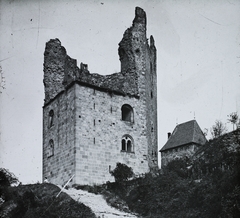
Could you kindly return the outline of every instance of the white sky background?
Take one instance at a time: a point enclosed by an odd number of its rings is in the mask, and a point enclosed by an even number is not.
[[[15,174],[24,183],[30,183],[41,181],[42,175],[42,109],[44,96],[43,75],[43,55],[46,42],[53,38],[59,38],[65,48],[69,56],[78,60],[78,65],[82,62],[87,63],[91,73],[110,74],[120,71],[120,63],[118,55],[118,44],[121,40],[124,32],[133,23],[136,5],[142,8],[147,12],[147,36],[154,35],[157,51],[158,95],[158,114],[159,150],[167,140],[167,132],[172,132],[177,123],[185,122],[193,119],[195,114],[198,123],[202,129],[211,127],[217,118],[227,123],[227,114],[235,111],[240,112],[240,0],[205,0],[200,1],[186,0],[179,1],[167,0],[112,1],[108,0],[97,1],[26,1],[0,1],[0,64],[2,71],[0,101],[1,106],[0,111],[0,167],[5,167]],[[232,131],[232,126],[228,123],[228,129]]]

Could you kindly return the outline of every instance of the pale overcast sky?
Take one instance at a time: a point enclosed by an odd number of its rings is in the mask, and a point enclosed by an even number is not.
[[[69,0],[33,1],[28,0],[8,1],[0,0],[0,64],[2,71],[1,75],[0,112],[0,167],[5,167],[15,174],[24,183],[33,183],[41,180],[42,176],[42,109],[44,96],[43,75],[43,55],[46,42],[53,38],[59,38],[70,57],[77,59],[78,65],[82,62],[88,64],[90,73],[109,74],[121,71],[118,53],[118,44],[122,38],[124,31],[131,26],[136,6],[143,8],[147,15],[147,36],[154,35],[157,51],[158,95],[158,121],[159,150],[167,140],[167,132],[172,132],[177,123],[181,123],[194,119],[194,113],[198,123],[202,129],[211,127],[217,119],[227,123],[227,114],[237,111],[240,115],[240,0],[174,0],[150,0],[114,1],[110,0],[80,1]],[[232,126],[227,124],[230,131]]]

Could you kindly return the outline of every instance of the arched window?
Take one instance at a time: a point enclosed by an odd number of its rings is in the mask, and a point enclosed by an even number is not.
[[[48,157],[50,157],[54,155],[54,143],[52,139],[50,141],[49,139],[48,150]]]
[[[134,152],[133,139],[130,135],[124,135],[122,138],[122,151],[129,152]]]
[[[133,116],[133,109],[130,105],[126,104],[124,104],[121,109],[122,113],[122,120],[125,121],[132,122],[134,121]]]
[[[50,110],[49,115],[48,124],[49,128],[53,126],[54,116],[54,111],[52,110]]]
[[[131,140],[127,140],[127,152],[132,152],[132,144]]]
[[[125,151],[126,149],[126,143],[125,139],[122,139],[122,150]]]

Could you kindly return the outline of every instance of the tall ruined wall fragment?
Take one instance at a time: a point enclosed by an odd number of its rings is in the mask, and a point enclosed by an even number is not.
[[[45,103],[52,99],[58,94],[65,89],[65,86],[74,80],[79,69],[77,68],[76,64],[76,60],[69,57],[66,52],[65,48],[61,45],[61,43],[59,39],[51,39],[50,41],[46,43],[46,45],[44,55],[44,81],[43,79],[45,90]]]
[[[138,91],[141,103],[141,107],[139,109],[144,116],[145,120],[145,129],[143,133],[147,138],[148,150],[148,159],[150,168],[157,168],[158,163],[157,140],[157,86],[156,63],[156,49],[154,40],[153,36],[150,36],[150,46],[146,34],[146,25],[147,23],[146,14],[144,10],[136,6],[135,13],[135,17],[133,21],[132,26],[125,31],[123,38],[119,44],[118,50],[121,63],[121,73],[131,73],[136,75],[138,82]]]
[[[135,11],[135,18],[134,18],[132,26],[126,30],[123,36],[123,38],[119,44],[119,46],[118,51],[121,63],[121,72],[126,72],[130,71],[135,72],[138,70],[141,65],[142,64],[138,62],[141,60],[141,56],[144,54],[146,45],[146,15],[142,8],[137,7]]]

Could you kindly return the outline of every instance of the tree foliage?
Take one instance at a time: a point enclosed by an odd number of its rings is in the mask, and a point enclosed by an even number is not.
[[[132,168],[127,166],[128,165],[123,164],[118,162],[116,165],[116,168],[112,171],[110,172],[112,176],[114,176],[116,182],[122,182],[126,181],[130,178],[133,177],[134,174]]]
[[[187,165],[188,167],[188,159],[186,158],[184,159],[175,159],[168,163],[164,169],[165,172],[172,172],[176,173],[179,177],[183,178],[187,178],[188,174]]]
[[[12,173],[8,171],[8,170],[4,168],[0,168],[0,186],[10,186],[10,185],[19,183],[19,181],[17,177]]]
[[[223,123],[222,121],[218,120],[216,120],[214,125],[211,127],[210,131],[213,139],[216,138],[218,138],[219,137],[227,132],[227,128],[226,127]]]
[[[228,121],[233,124],[233,131],[234,129],[234,125],[237,129],[238,128],[240,127],[240,120],[238,115],[237,112],[233,112],[227,116],[229,117]]]

